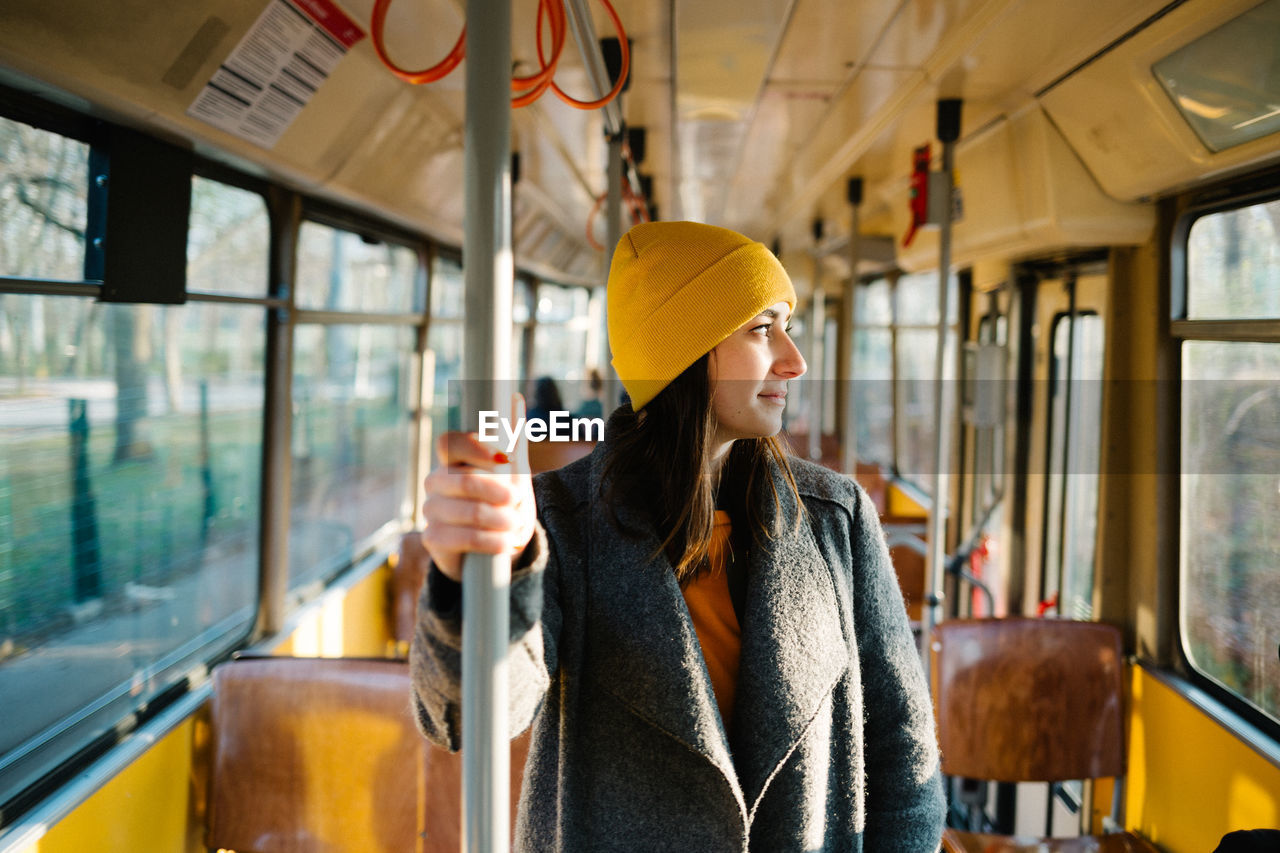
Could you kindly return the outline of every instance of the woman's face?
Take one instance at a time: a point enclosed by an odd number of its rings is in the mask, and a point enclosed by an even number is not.
[[[708,368],[712,389],[712,405],[716,423],[716,444],[724,444],[739,439],[771,436],[780,432],[787,391],[787,381],[804,374],[806,363],[786,330],[791,312],[786,302],[779,302],[767,308],[736,331],[712,350]]]

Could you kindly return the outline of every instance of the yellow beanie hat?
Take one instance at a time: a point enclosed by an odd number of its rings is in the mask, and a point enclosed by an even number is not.
[[[631,398],[632,408],[638,411],[689,366],[770,305],[785,301],[793,310],[797,301],[794,288],[782,265],[767,247],[731,230],[693,222],[653,222],[636,225],[623,236],[615,249],[607,284],[607,319],[613,366]]]

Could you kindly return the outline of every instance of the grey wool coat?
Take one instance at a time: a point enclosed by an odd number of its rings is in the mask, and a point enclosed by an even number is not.
[[[609,851],[862,851],[866,853],[931,853],[938,848],[945,809],[930,701],[877,515],[868,498],[852,480],[800,459],[791,463],[807,515],[794,533],[790,524],[799,510],[779,472],[774,472],[788,531],[749,553],[734,731],[726,733],[691,619],[669,562],[658,556],[656,533],[638,541],[619,535],[598,498],[604,447],[589,457],[534,479],[540,527],[514,570],[511,593],[510,714],[512,735],[534,725],[514,838],[518,851]],[[431,740],[453,750],[460,748],[460,587],[432,568],[424,589],[411,656],[415,701],[420,727]],[[631,526],[639,523],[633,506],[618,511]]]

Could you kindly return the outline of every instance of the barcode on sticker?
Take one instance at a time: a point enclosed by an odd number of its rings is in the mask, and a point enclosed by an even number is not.
[[[352,45],[365,35],[331,0],[273,0],[213,75],[186,113],[228,132],[270,149],[275,144]]]

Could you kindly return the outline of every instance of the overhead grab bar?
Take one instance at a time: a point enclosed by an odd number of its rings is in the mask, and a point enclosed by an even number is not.
[[[944,380],[944,373],[949,315],[950,269],[951,265],[955,151],[960,132],[961,100],[944,98],[937,103],[937,135],[942,144],[942,173],[944,196],[940,218],[938,304],[939,311],[937,341],[935,354],[933,408],[936,427],[931,488],[932,504],[929,515],[929,552],[926,558],[926,600],[922,612],[921,654],[926,673],[930,671],[928,640],[933,628],[940,620],[944,590],[946,518],[947,514],[948,480],[946,469],[951,432],[947,417],[946,396],[947,384]]]

